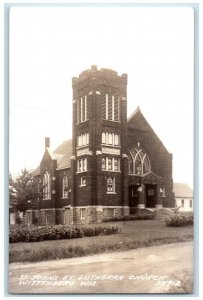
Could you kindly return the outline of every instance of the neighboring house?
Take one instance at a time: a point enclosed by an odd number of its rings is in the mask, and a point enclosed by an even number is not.
[[[132,115],[127,119],[127,75],[123,73],[120,77],[115,71],[107,69],[98,70],[96,66],[92,66],[90,70],[83,71],[77,78],[72,78],[73,96],[72,106],[73,116],[72,140],[63,142],[55,151],[51,151],[49,138],[45,138],[45,152],[39,167],[32,174],[38,176],[43,189],[39,202],[39,210],[34,212],[28,211],[29,223],[33,216],[38,217],[40,224],[58,224],[81,223],[101,222],[104,218],[132,214],[138,209],[147,208],[158,209],[164,207],[174,207],[174,200],[172,174],[172,157],[149,124],[138,107]]]
[[[179,210],[182,211],[193,211],[193,192],[189,185],[182,183],[174,183],[173,185],[173,189],[175,196],[175,205],[176,207],[180,207]]]

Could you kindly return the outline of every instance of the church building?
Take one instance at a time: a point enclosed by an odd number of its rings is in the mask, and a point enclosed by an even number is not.
[[[108,69],[102,69],[98,70],[96,66],[92,66],[91,69],[83,71],[79,76],[72,79],[73,98],[72,103],[72,140],[65,141],[53,152],[50,147],[50,139],[45,137],[45,151],[39,167],[32,174],[37,176],[42,186],[42,192],[39,197],[39,210],[35,211],[30,210],[26,211],[26,221],[32,223],[33,218],[37,218],[41,224],[64,224],[100,222],[104,219],[136,213],[138,209],[148,209],[156,210],[164,207],[169,208],[174,207],[174,201],[172,171],[172,157],[144,117],[139,106],[131,116],[127,118],[127,74],[118,75],[115,71]]]

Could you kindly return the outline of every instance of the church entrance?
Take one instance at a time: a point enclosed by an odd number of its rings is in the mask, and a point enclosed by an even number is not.
[[[146,184],[145,187],[145,195],[146,207],[149,208],[154,208],[156,203],[156,195],[157,185],[153,184]]]
[[[136,185],[134,186],[130,186],[129,189],[129,202],[130,210],[130,214],[132,214],[136,213],[136,209],[139,203],[139,193],[138,188],[140,187]]]

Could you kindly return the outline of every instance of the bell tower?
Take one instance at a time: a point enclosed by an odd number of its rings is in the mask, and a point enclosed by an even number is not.
[[[127,75],[123,73],[120,77],[115,71],[108,69],[102,69],[98,70],[96,66],[92,66],[91,69],[83,71],[79,76],[72,79],[73,96],[72,153],[73,153],[71,165],[72,173],[72,194],[73,222],[84,223],[98,222],[109,217],[118,216],[129,213],[128,198],[128,178],[127,143]]]

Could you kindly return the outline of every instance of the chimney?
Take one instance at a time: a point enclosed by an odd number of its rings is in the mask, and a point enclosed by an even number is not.
[[[50,147],[50,137],[45,137],[45,149],[48,147]]]

